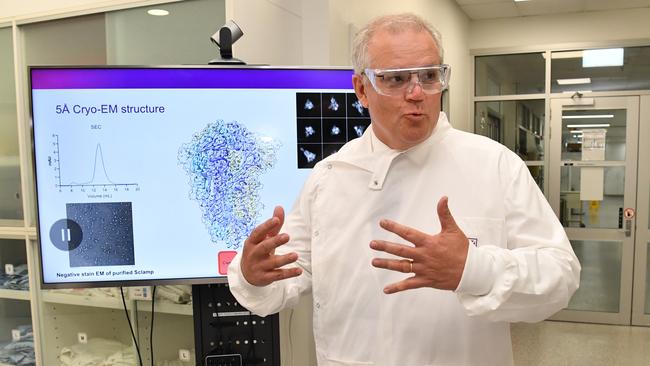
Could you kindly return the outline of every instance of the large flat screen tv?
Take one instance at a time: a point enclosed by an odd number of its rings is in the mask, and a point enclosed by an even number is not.
[[[43,288],[115,286],[174,283],[204,283],[224,280],[228,264],[254,226],[271,215],[275,204],[290,209],[310,170],[318,161],[335,152],[346,142],[361,135],[371,122],[368,113],[353,94],[350,69],[246,67],[180,67],[34,67],[30,69],[38,229]]]

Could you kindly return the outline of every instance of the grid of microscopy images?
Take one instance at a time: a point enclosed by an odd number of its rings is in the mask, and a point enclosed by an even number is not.
[[[297,117],[297,162],[299,170],[313,168],[316,163],[337,151],[347,142],[361,136],[370,124],[370,117],[367,109],[362,106],[354,93],[296,93]]]

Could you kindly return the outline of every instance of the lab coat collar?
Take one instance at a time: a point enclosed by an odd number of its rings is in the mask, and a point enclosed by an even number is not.
[[[339,163],[348,164],[372,173],[368,188],[372,190],[381,190],[385,179],[393,160],[400,155],[407,155],[414,160],[424,159],[426,154],[430,147],[444,138],[451,129],[451,126],[444,112],[441,112],[436,125],[430,137],[421,143],[407,150],[400,151],[392,149],[387,146],[377,138],[372,129],[372,125],[370,125],[356,143],[350,143],[346,145],[336,154],[331,158],[330,163]]]

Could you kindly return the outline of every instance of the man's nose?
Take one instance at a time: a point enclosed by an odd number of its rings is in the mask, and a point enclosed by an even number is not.
[[[410,78],[408,87],[406,93],[407,98],[412,99],[420,99],[424,97],[424,92],[421,83],[417,74],[413,73]]]

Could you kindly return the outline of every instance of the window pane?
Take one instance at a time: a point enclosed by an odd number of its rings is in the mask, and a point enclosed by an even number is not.
[[[609,312],[615,313],[619,311],[622,252],[622,242],[590,241],[570,241],[582,267],[580,282],[580,287],[575,293],[570,301],[568,309],[575,310]]]
[[[551,87],[552,92],[579,91],[601,91],[650,89],[650,46],[644,47],[631,47],[606,50],[566,51],[552,53],[551,74],[552,74]],[[564,83],[570,83],[562,85],[557,82]],[[595,64],[590,62],[593,58]]]
[[[524,161],[544,161],[544,136],[545,104],[544,100],[522,100],[524,101],[480,102],[475,103],[475,133],[486,136],[503,144],[518,154]]]
[[[26,65],[101,65],[106,64],[106,39],[103,13],[24,25],[22,26]]]
[[[0,80],[3,80],[0,84],[0,226],[22,226],[23,216],[21,194],[21,180],[20,176],[16,101],[14,71],[12,33],[12,28],[0,28]]]
[[[621,229],[623,224],[620,218],[623,213],[625,167],[621,166],[607,167],[596,167],[562,166],[560,181],[560,220],[565,227],[600,228]],[[594,189],[599,190],[599,197],[593,197]],[[582,189],[588,190],[586,195]]]
[[[475,96],[483,96],[525,94],[544,93],[545,83],[545,61],[542,53],[533,53],[529,54],[500,55],[492,56],[479,56],[475,58]]]
[[[225,0],[197,0],[151,6],[124,10],[106,13],[106,51],[108,64],[150,65],[197,64],[206,64],[220,53],[217,46],[211,42],[210,38],[225,22]],[[146,12],[152,9],[160,9],[168,11],[169,15],[161,16],[152,16]],[[237,56],[237,49],[236,44],[233,49],[235,58]]]
[[[626,131],[627,111],[623,109],[604,109],[600,110],[564,110],[562,117],[562,145],[561,160],[588,160],[625,161],[626,149]],[[588,146],[585,146],[583,154],[583,141],[586,134]]]

